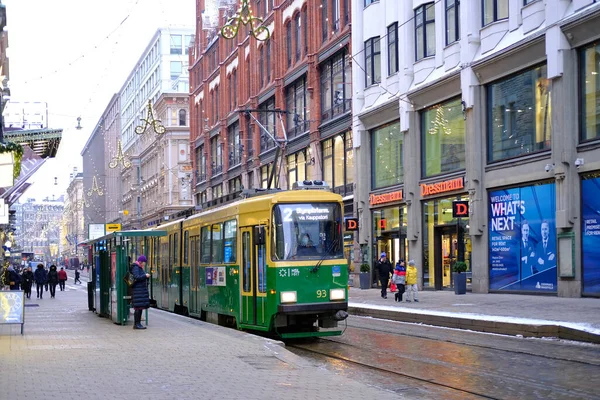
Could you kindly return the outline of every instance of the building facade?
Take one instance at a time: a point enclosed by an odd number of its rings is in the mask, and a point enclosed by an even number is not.
[[[364,94],[353,98],[353,123],[357,162],[357,213],[361,227],[358,240],[362,259],[373,262],[382,250],[390,253],[392,259],[415,259],[419,269],[419,284],[425,288],[440,289],[453,287],[452,264],[464,260],[469,267],[468,283],[473,292],[544,293],[567,297],[600,296],[600,256],[598,252],[600,229],[597,216],[600,181],[600,131],[598,127],[600,88],[598,78],[600,4],[591,0],[447,0],[379,1],[353,0],[353,48],[357,65],[353,69],[354,90]]]
[[[258,40],[251,36],[248,29],[242,25],[236,37],[227,40],[218,31],[238,11],[239,1],[234,7],[227,1],[196,0],[198,20],[194,44],[190,52],[190,74],[191,142],[193,157],[196,204],[202,208],[238,196],[243,189],[267,188],[278,147],[285,148],[275,166],[274,181],[270,186],[288,189],[295,181],[324,179],[338,193],[344,197],[347,215],[353,214],[354,162],[351,122],[352,85],[351,81],[350,2],[345,0],[325,1],[304,0],[286,1],[250,1],[253,13],[263,20],[270,33],[270,40]],[[354,246],[351,233],[348,233],[346,253],[349,258]]]
[[[121,113],[120,144],[125,159],[116,163],[121,179],[121,190],[120,209],[123,229],[141,229],[158,223],[173,211],[191,207],[194,203],[191,194],[191,163],[189,155],[189,102],[185,101],[189,92],[188,58],[189,44],[193,37],[193,30],[186,28],[168,28],[157,31],[119,92]],[[160,120],[167,132],[157,133],[157,125],[149,123],[152,119]],[[153,116],[149,116],[149,100],[152,104]],[[143,127],[142,134],[136,133],[136,127]]]
[[[78,245],[88,239],[88,233],[84,224],[84,219],[85,209],[91,206],[84,190],[83,179],[83,173],[77,172],[77,168],[74,168],[74,172],[70,174],[70,182],[66,192],[63,215],[62,216],[61,249],[62,262],[69,266],[75,267],[79,265],[81,261],[87,260],[87,250]]]
[[[115,93],[90,136],[81,153],[83,162],[83,185],[88,207],[84,207],[84,231],[88,232],[89,223],[96,224],[119,223],[121,218],[120,208],[121,196],[121,174],[119,168],[110,168],[111,162],[118,152],[118,142],[120,138],[120,129],[121,125],[120,114],[120,97]],[[90,238],[86,233],[86,239]]]
[[[14,204],[12,208],[16,211],[15,228],[15,242],[13,245],[12,253],[34,253],[36,260],[42,260],[48,263],[55,263],[59,262],[60,255],[61,223],[64,208],[63,195],[57,199],[51,198],[47,198],[40,201],[30,198],[23,202]]]

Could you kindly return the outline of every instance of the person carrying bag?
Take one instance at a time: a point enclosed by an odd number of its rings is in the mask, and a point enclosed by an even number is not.
[[[392,276],[392,283],[396,285],[398,291],[395,295],[395,302],[402,302],[402,298],[405,291],[406,273],[406,269],[404,265],[404,260],[401,260],[396,264],[394,272]]]

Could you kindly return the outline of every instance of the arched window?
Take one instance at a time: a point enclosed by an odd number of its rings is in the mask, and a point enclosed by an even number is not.
[[[185,109],[180,109],[179,112],[179,126],[185,126],[186,124],[186,114],[187,114]]]

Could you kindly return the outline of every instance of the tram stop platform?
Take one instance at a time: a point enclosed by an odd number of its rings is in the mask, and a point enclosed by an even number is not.
[[[395,302],[393,294],[388,292],[387,299],[381,298],[381,288],[375,288],[363,290],[352,287],[349,292],[349,314],[354,315],[476,331],[530,337],[552,337],[571,340],[600,343],[600,298],[563,298],[552,296],[505,294],[475,294],[468,292],[464,295],[457,295],[452,291],[420,291],[418,295],[419,303]]]
[[[83,284],[74,286],[70,270],[66,291],[60,292],[57,287],[56,298],[50,298],[49,292],[44,293],[43,299],[38,300],[34,291],[31,299],[26,300],[24,334],[20,335],[20,325],[0,325],[0,386],[3,399],[159,399],[285,399],[289,400],[326,399],[395,399],[398,395],[359,383],[313,364],[289,352],[282,343],[246,333],[154,309],[149,310],[148,326],[147,330],[133,330],[132,325],[120,326],[87,310],[86,278],[82,277]]]

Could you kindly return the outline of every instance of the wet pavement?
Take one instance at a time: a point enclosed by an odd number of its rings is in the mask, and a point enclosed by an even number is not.
[[[328,370],[316,367],[290,352],[279,342],[154,309],[149,310],[149,326],[147,330],[134,331],[131,326],[118,326],[105,318],[101,318],[87,309],[86,278],[82,277],[83,284],[74,286],[71,271],[66,292],[57,291],[53,300],[46,291],[42,300],[34,299],[26,300],[24,336],[20,334],[19,325],[0,325],[0,399],[167,399],[286,399],[290,400],[325,399],[398,399],[397,394],[352,380]]]
[[[569,339],[600,342],[600,298],[561,298],[553,296],[543,296],[508,294],[474,294],[456,295],[451,291],[420,291],[418,303],[394,302],[394,295],[388,294],[387,300],[380,297],[380,289],[361,290],[357,288],[350,288],[349,295],[350,314],[360,315],[440,326],[454,327],[473,330],[517,335],[543,337],[561,337]]]
[[[349,317],[348,327],[343,336],[310,343],[300,343],[301,354],[320,353],[312,359],[315,364],[322,364],[325,368],[343,371],[346,375],[400,394],[408,394],[427,399],[483,398],[504,399],[599,399],[598,388],[600,384],[600,346],[586,343],[502,336],[359,317]]]

